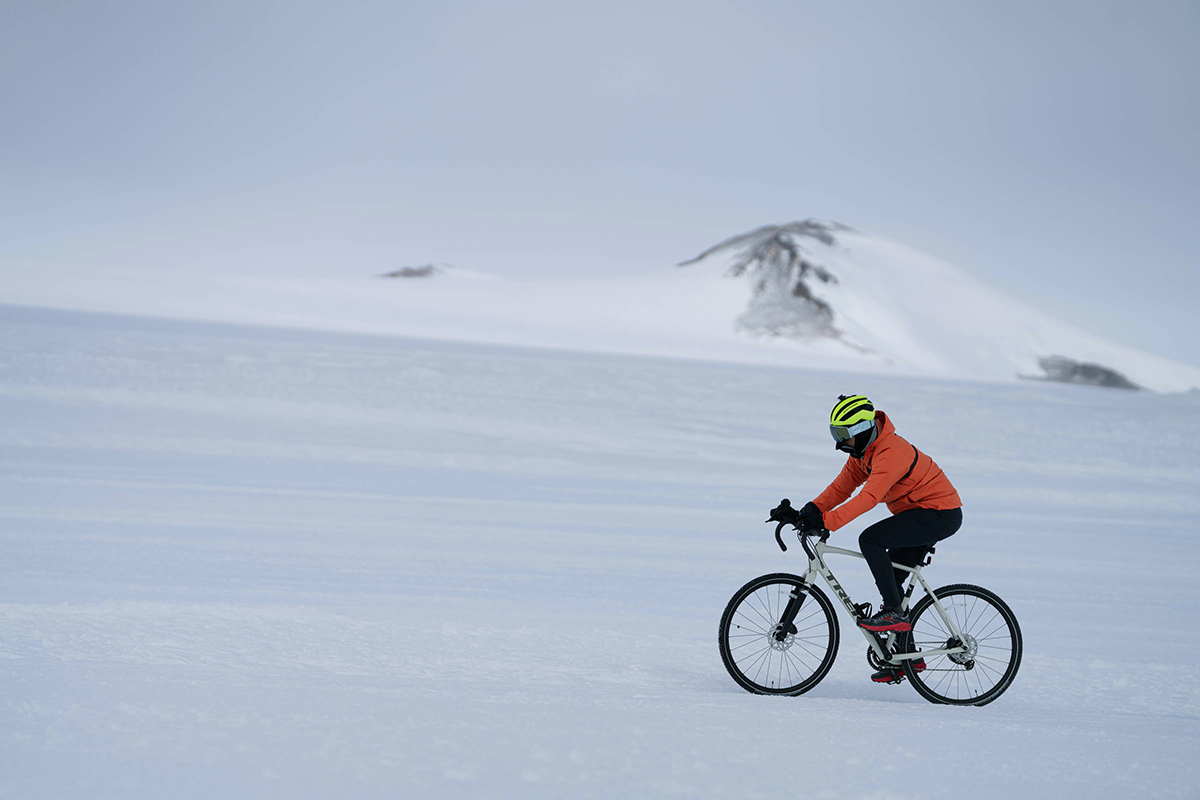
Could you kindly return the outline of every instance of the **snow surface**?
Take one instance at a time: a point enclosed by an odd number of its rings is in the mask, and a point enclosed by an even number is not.
[[[195,323],[0,306],[0,536],[0,797],[837,797],[1195,797],[1200,789],[1200,644],[1195,636],[1200,510],[1200,393],[1161,395],[1049,384],[951,381]],[[927,575],[935,585],[972,581],[999,592],[1018,614],[1026,639],[1023,665],[1010,691],[986,708],[932,706],[907,687],[871,684],[863,642],[842,614],[842,650],[827,680],[798,699],[746,694],[723,671],[715,636],[728,596],[756,574],[803,569],[799,547],[780,554],[763,519],[783,495],[802,502],[822,489],[841,465],[822,424],[834,395],[866,392],[952,477],[965,501],[965,529],[941,546]],[[848,559],[834,567],[855,600],[876,600],[866,567]],[[857,523],[833,541],[853,546]]]
[[[1060,356],[1117,370],[1141,386],[1160,392],[1178,392],[1200,387],[1200,369],[1104,340],[1034,309],[980,282],[962,269],[884,238],[838,227],[831,244],[813,236],[794,236],[809,261],[833,274],[837,282],[810,282],[814,297],[829,304],[844,339],[753,336],[737,328],[756,289],[751,276],[729,278],[728,265],[737,252],[719,247],[698,262],[634,277],[517,281],[455,267],[426,278],[384,278],[341,264],[339,277],[292,277],[285,273],[247,275],[214,269],[184,271],[166,266],[152,271],[4,263],[1,303],[199,320],[580,350],[944,378],[966,378],[1011,382],[1022,376],[1041,377],[1040,357]]]

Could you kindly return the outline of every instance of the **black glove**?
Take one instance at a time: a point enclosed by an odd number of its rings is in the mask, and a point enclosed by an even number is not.
[[[822,511],[812,502],[808,502],[801,510],[798,515],[799,521],[798,527],[803,531],[813,531],[825,528]]]
[[[779,506],[771,510],[769,520],[767,521],[776,521],[788,523],[798,527],[800,520],[800,513],[792,507],[789,500],[786,498],[781,501]]]

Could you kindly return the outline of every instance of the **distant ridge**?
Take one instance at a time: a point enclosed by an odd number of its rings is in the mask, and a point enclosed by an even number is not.
[[[385,278],[352,267],[320,278],[274,272],[103,269],[85,265],[10,265],[0,288],[0,303],[190,320],[402,336],[587,352],[630,354],[870,374],[937,376],[995,381],[1036,380],[1178,393],[1200,386],[1200,369],[1102,339],[997,291],[960,268],[903,245],[835,221],[810,219],[763,226],[722,240],[681,264],[632,276],[519,280],[435,262],[397,267]]]
[[[721,277],[749,283],[748,303],[733,321],[734,329],[754,336],[790,339],[804,344],[826,339],[858,354],[877,356],[888,362],[965,374],[981,373],[1125,389],[1164,383],[1164,360],[1100,340],[989,288],[960,269],[896,243],[868,235],[840,222],[813,219],[765,226],[726,239],[677,266],[718,265]],[[1181,366],[1184,380],[1196,370]],[[1128,374],[1148,376],[1139,380]]]

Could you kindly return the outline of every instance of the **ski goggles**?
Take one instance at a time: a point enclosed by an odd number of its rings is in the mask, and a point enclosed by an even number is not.
[[[874,420],[864,420],[853,425],[847,426],[842,426],[830,425],[831,433],[835,441],[839,443],[844,442],[864,431],[871,429],[875,425]]]

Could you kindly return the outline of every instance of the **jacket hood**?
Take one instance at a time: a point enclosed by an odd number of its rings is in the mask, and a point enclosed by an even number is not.
[[[883,411],[875,410],[875,416],[876,426],[878,430],[878,434],[873,442],[867,447],[862,456],[862,460],[868,460],[884,439],[895,434],[895,428],[893,424]]]

